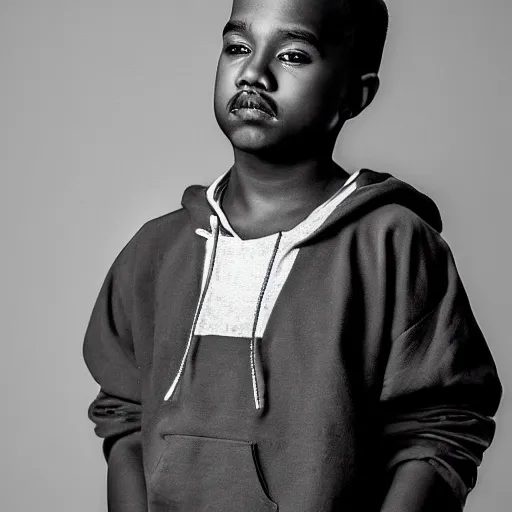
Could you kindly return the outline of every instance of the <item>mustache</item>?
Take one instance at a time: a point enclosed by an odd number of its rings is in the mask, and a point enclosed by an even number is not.
[[[277,106],[274,100],[268,96],[254,91],[243,90],[237,93],[231,100],[229,104],[229,109],[230,111],[241,108],[256,108],[274,117],[277,115]]]

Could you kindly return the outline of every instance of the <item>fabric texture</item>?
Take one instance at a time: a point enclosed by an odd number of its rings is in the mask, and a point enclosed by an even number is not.
[[[109,270],[97,298],[84,339],[83,357],[100,390],[88,409],[109,466],[124,469],[125,478],[112,479],[110,510],[187,511],[207,512],[270,511],[293,512],[378,511],[386,475],[407,460],[426,460],[450,487],[462,507],[477,478],[477,469],[495,433],[494,419],[503,392],[492,355],[473,314],[450,249],[441,235],[442,224],[438,209],[431,199],[389,174],[363,170],[293,230],[253,240],[240,240],[222,213],[220,199],[229,171],[208,186],[194,184],[184,191],[181,208],[145,224],[124,247]],[[123,496],[138,504],[130,509],[122,504]],[[123,440],[127,440],[126,459],[121,456]]]

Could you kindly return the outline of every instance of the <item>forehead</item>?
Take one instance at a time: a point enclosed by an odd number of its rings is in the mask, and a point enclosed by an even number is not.
[[[251,24],[263,23],[268,24],[301,26],[313,31],[320,37],[330,38],[331,35],[339,34],[343,24],[347,19],[348,12],[345,0],[234,0],[231,13],[231,19],[245,21]]]

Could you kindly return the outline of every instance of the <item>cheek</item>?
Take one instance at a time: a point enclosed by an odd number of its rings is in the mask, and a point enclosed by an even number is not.
[[[215,79],[213,99],[214,114],[217,122],[223,131],[227,130],[228,122],[228,111],[227,107],[230,100],[236,92],[229,70],[226,69],[226,66],[219,64],[216,74]]]
[[[237,75],[240,71],[242,65],[240,61],[242,59],[234,59],[225,55],[221,55],[218,61],[217,72],[221,79],[226,81],[230,81],[234,84]]]
[[[294,112],[296,117],[304,121],[316,119],[322,119],[329,116],[337,107],[337,101],[339,98],[339,91],[336,95],[332,84],[316,75],[298,80],[294,76],[284,78],[281,83],[282,85],[282,103],[287,105],[290,110]]]
[[[233,70],[230,69],[220,61],[217,68],[215,79],[214,94],[216,98],[221,97],[232,96],[234,87],[234,75]]]

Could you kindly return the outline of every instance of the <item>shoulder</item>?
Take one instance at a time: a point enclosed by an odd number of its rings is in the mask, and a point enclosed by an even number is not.
[[[190,228],[189,216],[184,208],[180,208],[147,221],[142,225],[121,249],[112,266],[114,270],[125,275],[127,274],[132,275],[135,270],[143,266],[152,265],[152,261],[160,259],[160,255],[167,251],[170,246],[183,236]]]
[[[439,271],[441,276],[441,269],[446,269],[454,264],[450,247],[440,233],[418,214],[403,205],[390,203],[381,206],[367,213],[355,222],[355,229],[360,258],[371,263],[375,269],[384,269],[390,275],[396,275],[422,271],[430,273]]]
[[[190,227],[189,215],[183,207],[158,217],[151,219],[144,223],[135,235],[132,240],[139,248],[155,246],[161,244],[166,244],[172,241],[180,232]]]
[[[391,203],[378,207],[364,215],[360,220],[360,228],[371,232],[380,239],[385,239],[403,248],[406,245],[420,243],[430,245],[448,247],[440,232],[433,227],[423,218],[417,213],[405,206],[399,204]]]
[[[379,206],[370,211],[361,218],[362,222],[370,223],[381,229],[394,230],[406,229],[417,230],[431,229],[436,231],[430,224],[419,215],[409,208],[403,205],[396,203],[390,203]]]

